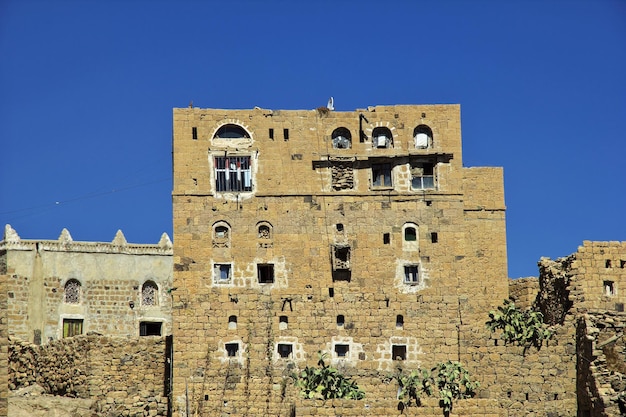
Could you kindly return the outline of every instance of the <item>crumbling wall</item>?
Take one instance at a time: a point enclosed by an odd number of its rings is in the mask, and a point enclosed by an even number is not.
[[[573,305],[572,300],[570,300],[570,282],[572,275],[572,263],[576,258],[576,254],[566,257],[553,260],[544,257],[538,262],[539,270],[539,292],[536,300],[537,306],[544,316],[544,322],[550,325],[559,324],[563,324],[566,315]]]
[[[32,344],[11,338],[9,350],[9,388],[13,390],[37,384],[43,387],[46,394],[95,399],[94,410],[98,415],[106,415],[165,416],[167,412],[167,399],[164,386],[165,376],[165,339],[160,337],[118,338],[91,334],[58,340],[42,346]]]
[[[534,304],[539,292],[539,279],[535,277],[526,277],[528,278],[509,279],[509,298],[513,300],[518,307],[522,309],[527,309],[533,307]]]
[[[580,317],[577,338],[578,351],[577,360],[578,366],[577,387],[579,411],[584,415],[591,416],[609,416],[626,415],[626,339],[623,334],[626,326],[626,314],[606,311],[594,311]]]

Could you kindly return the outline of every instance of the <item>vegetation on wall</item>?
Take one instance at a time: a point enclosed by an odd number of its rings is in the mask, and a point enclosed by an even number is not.
[[[431,396],[435,390],[439,392],[440,404],[445,415],[448,415],[452,409],[454,400],[469,398],[473,397],[480,384],[476,381],[472,381],[468,372],[459,362],[453,361],[448,361],[439,363],[429,371],[420,369],[414,370],[407,374],[400,368],[396,374],[388,378],[387,381],[394,380],[398,383],[398,399],[402,402],[404,406],[411,406],[413,401],[418,407],[421,403],[420,399],[421,395]]]
[[[364,398],[365,394],[351,378],[343,375],[335,368],[325,364],[326,354],[319,353],[318,367],[311,367],[307,366],[302,372],[293,374],[295,385],[299,389],[302,396],[307,399],[331,399],[338,398],[359,400]]]
[[[486,322],[486,326],[493,332],[498,330],[502,331],[501,338],[507,343],[513,343],[526,349],[533,346],[540,348],[544,341],[550,338],[552,334],[543,321],[543,313],[529,309],[525,310],[520,309],[510,300],[504,300],[503,305],[498,307],[497,311],[493,310],[489,312],[489,316],[490,320]]]

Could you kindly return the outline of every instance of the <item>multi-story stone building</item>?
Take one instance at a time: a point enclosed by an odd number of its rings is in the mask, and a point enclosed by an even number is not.
[[[65,228],[57,240],[23,240],[8,224],[5,229],[4,240],[0,242],[0,274],[7,274],[8,335],[38,344],[65,337],[91,332],[115,336],[163,335],[171,332],[172,243],[164,232],[159,243],[154,245],[128,243],[120,230],[111,243],[74,241]]]
[[[325,107],[310,111],[232,110],[190,108],[174,109],[174,271],[175,408],[200,415],[228,412],[243,415],[280,415],[285,393],[279,390],[290,370],[316,363],[318,351],[328,352],[331,363],[358,377],[371,400],[396,397],[380,390],[380,377],[402,366],[410,370],[450,359],[465,361],[473,372],[478,365],[467,349],[476,340],[491,340],[484,326],[487,313],[508,296],[503,179],[501,167],[466,168],[462,161],[459,105],[414,105],[408,106],[379,106],[348,112],[331,111]]]

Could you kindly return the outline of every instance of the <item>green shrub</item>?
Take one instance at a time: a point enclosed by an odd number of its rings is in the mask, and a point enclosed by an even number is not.
[[[311,399],[330,399],[339,398],[360,400],[364,398],[365,394],[352,379],[341,374],[336,368],[326,365],[325,360],[326,354],[318,353],[319,359],[317,368],[307,366],[302,372],[293,374],[293,378],[295,382],[295,386],[300,389],[300,393],[304,398]]]
[[[512,343],[523,347],[526,349],[532,345],[539,349],[544,341],[551,337],[551,332],[546,327],[543,321],[543,314],[529,309],[523,311],[516,307],[514,303],[510,300],[504,300],[503,305],[498,307],[497,311],[490,311],[489,316],[490,320],[486,322],[487,327],[493,332],[497,330],[502,330],[501,338],[507,343]]]

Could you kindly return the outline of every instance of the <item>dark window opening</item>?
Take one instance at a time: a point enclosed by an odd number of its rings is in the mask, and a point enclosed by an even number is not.
[[[404,325],[404,319],[402,315],[397,315],[396,320],[396,327],[398,328],[402,328]]]
[[[279,343],[277,347],[277,349],[278,353],[281,358],[288,358],[292,357],[293,349],[293,345],[291,344],[283,344]]]
[[[610,259],[607,259],[605,262],[605,268],[611,268],[611,265],[612,263]]]
[[[221,126],[215,134],[213,138],[228,139],[249,139],[250,135],[246,131],[246,130],[241,127],[237,125],[231,124],[228,124]]]
[[[344,326],[345,322],[345,318],[344,315],[338,315],[336,319],[337,326]]]
[[[350,282],[351,280],[351,271],[349,270],[334,270],[336,271],[332,271],[332,280],[335,281],[345,281]]]
[[[284,315],[279,317],[279,323],[289,324],[288,323],[288,317]]]
[[[528,401],[529,399],[529,393],[525,393],[525,400]]]
[[[351,134],[349,130],[345,128],[338,128],[333,131],[331,136],[332,140],[332,144],[334,149],[351,149]]]
[[[239,349],[239,343],[226,343],[225,345],[225,349],[228,357],[236,357],[238,353]]]
[[[140,336],[161,336],[162,323],[160,322],[140,322]]]
[[[392,345],[392,360],[406,360],[406,353],[407,349],[406,345]]]
[[[257,264],[258,282],[262,284],[274,283],[274,264]]]
[[[626,269],[626,260],[620,260],[620,268],[624,269],[625,267]]]
[[[338,232],[342,232],[344,229],[344,225],[341,223],[337,223],[336,225],[336,229]]]
[[[273,128],[269,128],[269,138],[273,140],[274,138],[274,130]]]
[[[215,264],[214,268],[215,272],[216,282],[220,283],[229,282],[231,278],[231,265],[229,264]]]
[[[431,235],[431,242],[433,243],[437,243],[438,241],[438,233],[436,232],[432,232]]]
[[[193,140],[197,140],[198,137],[197,132],[197,127],[192,127],[192,138]]]
[[[83,330],[83,319],[63,319],[63,337],[70,337],[82,334]]]
[[[434,164],[426,162],[416,162],[412,161],[410,165],[411,177],[411,183],[412,189],[416,190],[423,189],[430,189],[435,188],[434,175]]]
[[[284,140],[287,141],[289,140],[289,130],[290,129],[287,128],[283,129],[283,132]]]
[[[613,296],[615,295],[615,291],[614,282],[612,281],[605,280],[603,283],[604,291],[604,295],[607,296]]]
[[[329,293],[329,297],[334,297],[334,288],[330,287],[332,288],[328,288]]]
[[[418,284],[419,282],[419,269],[417,265],[408,265],[404,266],[404,282],[407,284]]]
[[[337,356],[338,357],[347,357],[349,352],[349,345],[347,344],[336,344],[334,349]]]
[[[372,187],[392,187],[391,164],[373,164],[371,170],[372,168]]]
[[[237,321],[237,316],[235,315],[231,315],[228,320],[229,324],[234,324],[236,327]]]
[[[426,200],[425,202],[426,206],[432,206],[432,201],[430,200]]]
[[[333,247],[333,270],[350,270],[350,246],[342,246],[338,245]]]
[[[239,192],[252,191],[251,164],[251,160],[250,156],[232,156],[228,157],[214,157],[215,183],[215,188],[217,192]]]
[[[388,128],[384,127],[378,127],[373,130],[372,135],[373,147],[380,148],[393,148],[393,137],[391,132]]]
[[[417,239],[417,233],[416,228],[412,227],[406,227],[404,233],[404,237],[405,241],[416,241]]]
[[[390,234],[388,233],[384,233],[383,236],[383,244],[388,245],[386,244],[390,244]]]
[[[615,310],[618,312],[624,312],[624,303],[616,303],[615,306]]]

